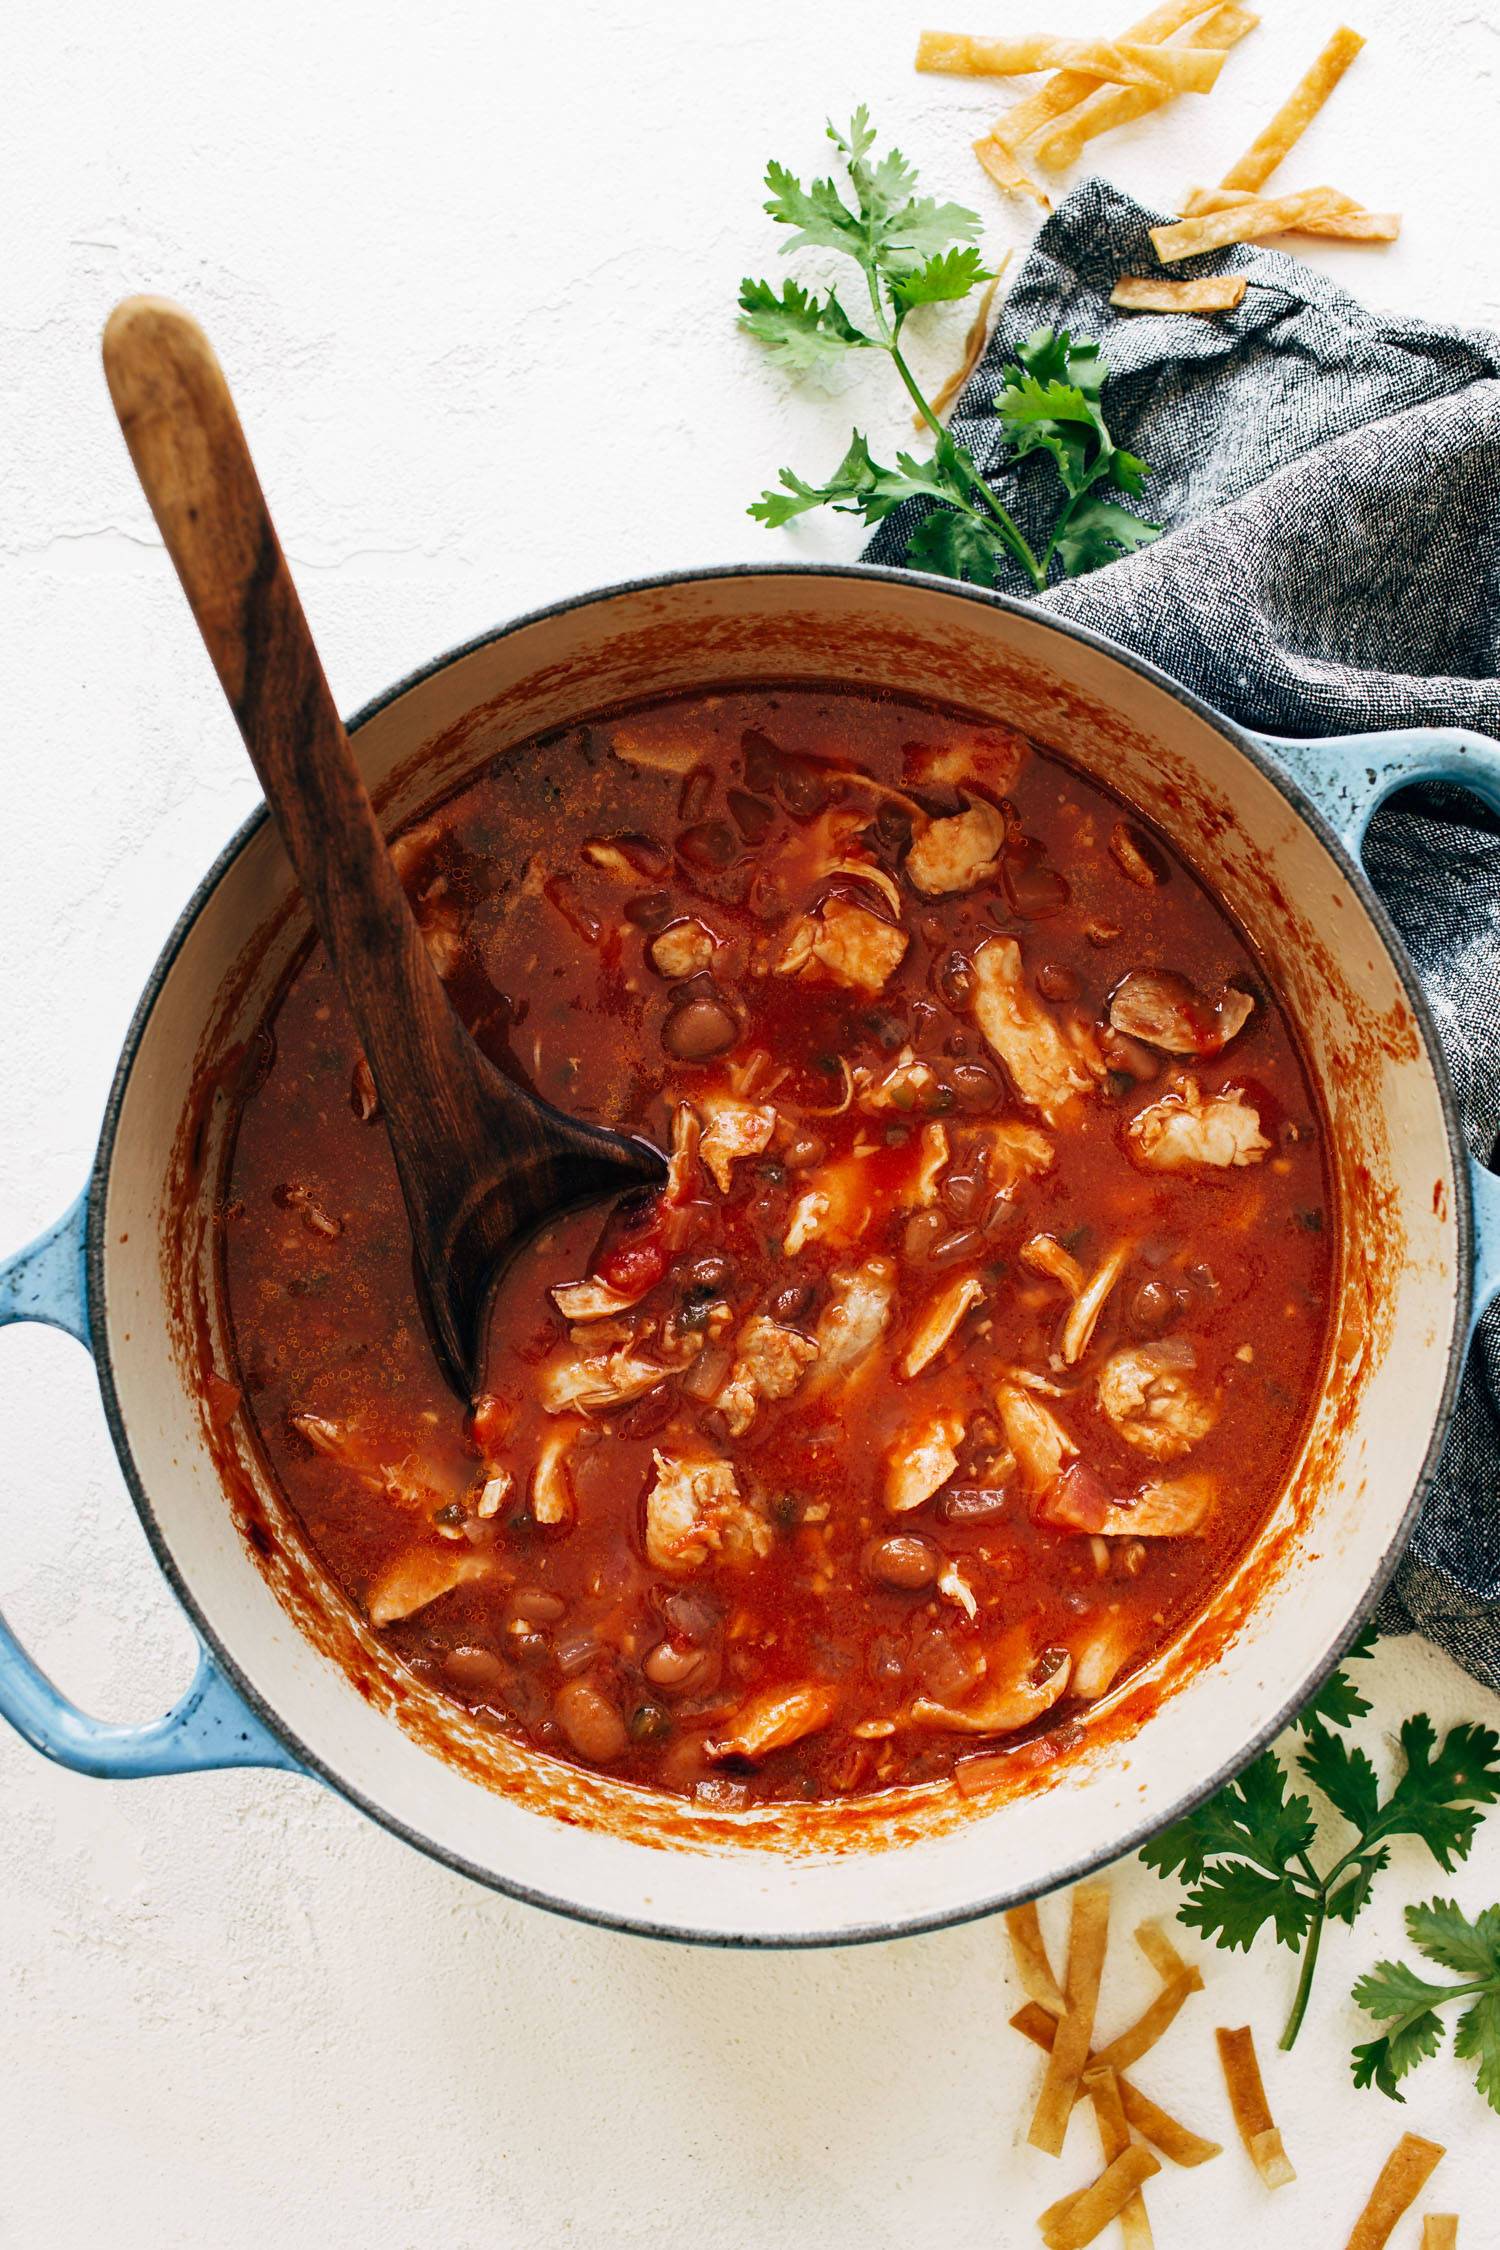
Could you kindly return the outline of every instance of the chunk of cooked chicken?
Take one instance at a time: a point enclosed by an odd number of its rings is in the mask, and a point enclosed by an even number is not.
[[[1169,1336],[1156,1342],[1124,1347],[1112,1353],[1099,1373],[1098,1388],[1100,1404],[1119,1437],[1157,1462],[1181,1457],[1211,1431],[1218,1417],[1218,1406],[1192,1382],[1196,1354],[1187,1338]]]
[[[930,1208],[937,1200],[939,1182],[951,1159],[951,1152],[947,1130],[940,1121],[932,1120],[923,1126],[917,1145],[917,1162],[910,1179],[899,1192],[899,1199],[903,1207]]]
[[[954,1281],[930,1300],[924,1309],[899,1361],[899,1372],[908,1379],[913,1379],[923,1371],[948,1344],[969,1312],[983,1300],[985,1290],[976,1276],[969,1275]]]
[[[708,1119],[699,1144],[700,1157],[722,1194],[729,1194],[732,1184],[732,1171],[734,1163],[762,1153],[769,1145],[777,1125],[777,1112],[773,1107],[753,1104],[730,1097],[716,1096],[707,1098],[703,1105]]]
[[[661,1195],[666,1203],[675,1206],[690,1201],[701,1141],[701,1122],[691,1104],[684,1101],[675,1104],[672,1121],[667,1176]]]
[[[867,1112],[879,1113],[892,1110],[905,1113],[934,1108],[944,1099],[941,1081],[931,1065],[915,1058],[910,1047],[905,1047],[888,1069],[878,1075],[864,1066],[855,1073],[857,1107]]]
[[[1075,1365],[1087,1350],[1102,1312],[1129,1260],[1133,1245],[1127,1241],[1116,1245],[1108,1251],[1085,1281],[1065,1321],[1058,1354],[1065,1366]]]
[[[448,1548],[417,1547],[408,1550],[384,1569],[367,1591],[365,1605],[370,1623],[379,1629],[410,1616],[458,1586],[484,1573],[491,1567],[486,1558]]]
[[[914,1422],[894,1437],[887,1463],[884,1492],[886,1508],[894,1513],[907,1513],[927,1503],[952,1476],[958,1467],[958,1447],[964,1442],[965,1418],[951,1410],[945,1410]]]
[[[555,1357],[538,1371],[537,1392],[544,1409],[550,1414],[605,1412],[640,1397],[663,1381],[668,1371],[658,1364],[623,1347],[603,1354],[581,1354]]]
[[[1070,1684],[1074,1696],[1085,1701],[1097,1700],[1107,1692],[1134,1652],[1135,1638],[1128,1619],[1118,1610],[1111,1610],[1091,1621],[1071,1641],[1072,1671]]]
[[[817,1324],[816,1337],[821,1357],[808,1380],[808,1390],[823,1388],[836,1377],[850,1375],[874,1351],[890,1321],[895,1293],[895,1270],[891,1260],[875,1256],[854,1269],[835,1270],[830,1277],[829,1294]]]
[[[620,1293],[595,1277],[553,1287],[549,1293],[557,1309],[569,1323],[584,1323],[617,1316],[632,1307],[647,1291],[649,1284],[645,1283],[634,1293]]]
[[[1189,1473],[1172,1478],[1151,1480],[1134,1494],[1117,1499],[1087,1465],[1078,1462],[1068,1469],[1045,1496],[1038,1509],[1039,1519],[1051,1526],[1092,1536],[1142,1538],[1189,1536],[1197,1532],[1216,1497],[1215,1481],[1203,1473]]]
[[[1081,1264],[1053,1235],[1043,1232],[1030,1237],[1022,1246],[1019,1254],[1022,1262],[1034,1271],[1056,1281],[1075,1299],[1082,1293],[1086,1278]]]
[[[932,820],[917,830],[905,861],[905,875],[917,890],[928,897],[970,891],[994,875],[1006,831],[1004,818],[995,806],[981,799],[972,801],[960,815]]]
[[[1233,987],[1225,987],[1212,999],[1202,994],[1180,973],[1162,970],[1136,970],[1127,975],[1115,989],[1110,1000],[1109,1021],[1115,1030],[1173,1055],[1199,1057],[1217,1054],[1237,1036],[1254,1011],[1253,997]]]
[[[1136,1113],[1125,1130],[1130,1149],[1147,1167],[1164,1170],[1246,1167],[1263,1159],[1272,1145],[1261,1131],[1259,1115],[1239,1088],[1206,1097],[1195,1080],[1184,1076],[1162,1097]]]
[[[696,918],[685,918],[668,924],[651,941],[647,952],[653,969],[667,981],[683,981],[709,968],[713,960],[717,942],[712,932]]]
[[[732,1436],[742,1436],[752,1427],[760,1402],[784,1399],[797,1389],[809,1365],[818,1357],[818,1344],[794,1328],[783,1325],[765,1315],[756,1315],[740,1329],[735,1346],[735,1357],[728,1382],[717,1401]]]
[[[579,1427],[574,1423],[555,1427],[546,1433],[539,1448],[529,1485],[530,1512],[537,1523],[554,1526],[572,1521],[577,1510],[568,1462]]]
[[[773,1687],[750,1697],[735,1714],[726,1732],[705,1742],[705,1754],[714,1759],[734,1757],[755,1761],[825,1728],[838,1706],[838,1691],[824,1682],[811,1682],[795,1685]]]
[[[994,1191],[1012,1196],[1023,1180],[1044,1174],[1053,1164],[1055,1153],[1053,1143],[1038,1129],[1016,1120],[986,1120],[982,1125],[968,1129],[983,1151],[988,1182]]]
[[[1020,1100],[1054,1126],[1067,1116],[1077,1101],[1091,1093],[1104,1066],[1092,1034],[1080,1023],[1067,1036],[1024,981],[1021,948],[1014,939],[996,936],[980,947],[971,960],[975,979],[974,1014],[984,1038],[1006,1068]]]
[[[770,1525],[741,1495],[731,1463],[706,1452],[674,1454],[653,1451],[655,1474],[645,1502],[645,1542],[647,1558],[653,1567],[673,1576],[689,1575],[714,1557],[737,1568],[769,1553],[774,1539]]]
[[[389,1461],[376,1441],[367,1435],[357,1420],[303,1412],[289,1416],[292,1425],[313,1448],[363,1483],[384,1493],[390,1500],[406,1506],[432,1505],[433,1487],[421,1472],[420,1462],[409,1455],[396,1462]]]
[[[909,941],[906,933],[862,906],[837,897],[828,898],[817,915],[801,916],[776,966],[776,974],[797,975],[819,966],[829,981],[869,992],[880,991],[903,960]]]
[[[975,781],[999,795],[1008,794],[1030,749],[1024,738],[1008,729],[995,727],[976,732],[968,741],[952,740],[938,744],[909,746],[905,760],[908,777],[916,783],[956,786]]]
[[[864,1231],[873,1213],[865,1159],[851,1154],[816,1168],[791,1210],[782,1249],[787,1257],[795,1256],[814,1238],[838,1245],[854,1242]]]
[[[995,1676],[993,1669],[974,1699],[955,1707],[926,1696],[916,1698],[905,1715],[909,1725],[926,1729],[977,1734],[1001,1734],[1013,1732],[1033,1722],[1056,1704],[1068,1687],[1072,1660],[1065,1654],[1058,1659],[1039,1683],[1026,1676]]]
[[[1040,1500],[1056,1483],[1066,1466],[1077,1457],[1078,1447],[1058,1420],[1031,1390],[1010,1383],[1000,1386],[996,1394],[996,1407],[1009,1448],[1016,1460],[1023,1487],[1031,1501]]]

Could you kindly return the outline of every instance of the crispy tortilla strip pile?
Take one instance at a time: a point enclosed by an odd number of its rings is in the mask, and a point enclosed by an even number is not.
[[[1081,2099],[1090,2102],[1099,2134],[1105,2169],[1090,2186],[1051,2205],[1038,2221],[1047,2250],[1080,2250],[1117,2217],[1127,2250],[1151,2250],[1152,2236],[1141,2186],[1161,2167],[1153,2149],[1180,2166],[1196,2166],[1221,2153],[1219,2145],[1192,2133],[1137,2089],[1122,2073],[1154,2046],[1191,1992],[1203,1989],[1201,1974],[1182,1957],[1163,1928],[1148,1921],[1135,1932],[1137,1942],[1161,1980],[1161,1990],[1136,2021],[1102,2047],[1090,2045],[1108,1934],[1108,1891],[1102,1884],[1083,1884],[1074,1894],[1066,1978],[1060,1987],[1050,1963],[1035,1904],[1017,1908],[1005,1916],[1011,1951],[1028,2002],[1011,2020],[1012,2026],[1050,2055],[1029,2136],[1031,2145],[1059,2155],[1073,2108]],[[1150,2149],[1131,2139],[1132,2129]]]
[[[1445,2153],[1444,2146],[1409,2133],[1402,2136],[1384,2165],[1364,2209],[1348,2239],[1346,2250],[1383,2250],[1399,2220],[1416,2199]]]
[[[1216,189],[1191,189],[1183,204],[1183,217],[1176,225],[1152,230],[1152,241],[1164,264],[1233,242],[1254,240],[1272,233],[1301,232],[1354,241],[1390,241],[1400,234],[1399,214],[1371,212],[1343,192],[1325,187],[1302,191],[1299,195],[1266,198],[1261,191],[1313,121],[1365,43],[1362,36],[1341,25],[1267,125],[1229,169]]]
[[[1235,2123],[1245,2148],[1266,2186],[1272,2189],[1290,2184],[1297,2177],[1268,2106],[1250,2027],[1216,2030],[1216,2038]]]

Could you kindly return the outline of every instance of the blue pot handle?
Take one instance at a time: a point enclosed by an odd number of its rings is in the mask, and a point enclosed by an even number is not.
[[[1260,734],[1257,739],[1290,773],[1332,826],[1353,858],[1359,859],[1371,818],[1380,805],[1396,791],[1419,782],[1443,781],[1465,788],[1500,815],[1500,742],[1463,729],[1404,729],[1307,741]],[[1500,1177],[1471,1157],[1469,1166],[1475,1228],[1475,1254],[1470,1333],[1488,1307],[1500,1297]]]
[[[0,1713],[41,1753],[72,1770],[99,1778],[126,1779],[244,1765],[302,1770],[295,1758],[246,1705],[201,1642],[199,1660],[192,1684],[176,1705],[160,1719],[138,1725],[104,1722],[87,1715],[62,1695],[27,1654],[0,1615]],[[86,1276],[87,1197],[81,1195],[60,1221],[0,1268],[0,1326],[27,1320],[55,1326],[91,1349]]]

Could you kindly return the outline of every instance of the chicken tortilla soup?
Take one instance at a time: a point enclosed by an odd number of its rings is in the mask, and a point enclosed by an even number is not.
[[[493,1308],[484,1394],[471,1411],[444,1383],[417,1298],[406,1219],[371,1080],[322,951],[302,956],[258,1040],[242,1102],[222,1218],[222,1259],[245,1414],[311,1548],[390,1653],[431,1689],[538,1750],[719,1807],[847,1795],[965,1774],[964,1760],[1077,1739],[1079,1718],[1198,1613],[1275,1504],[1319,1391],[1337,1243],[1321,1115],[1262,960],[1165,839],[1103,788],[1003,726],[859,691],[763,688],[667,702],[529,742],[398,836],[396,861],[453,1004],[493,1060],[567,1112],[647,1136],[671,1156],[664,1190],[556,1218],[508,1267]]]

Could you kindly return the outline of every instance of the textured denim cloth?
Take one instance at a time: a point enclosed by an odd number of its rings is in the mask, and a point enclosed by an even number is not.
[[[1464,725],[1500,736],[1500,338],[1372,312],[1289,256],[1248,246],[1186,263],[1183,272],[1242,271],[1250,284],[1238,310],[1210,317],[1116,313],[1107,301],[1117,275],[1159,271],[1146,231],[1161,219],[1097,179],[1074,191],[1040,231],[952,425],[1024,524],[1048,482],[1044,464],[1028,464],[1019,480],[1001,473],[992,402],[1001,368],[1034,327],[1059,325],[1103,343],[1110,370],[1105,402],[1113,436],[1152,465],[1142,509],[1169,527],[1158,544],[1044,595],[1041,606],[1094,627],[1144,654],[1238,721],[1275,733],[1316,736],[1403,725]],[[1488,1161],[1500,1137],[1500,824],[1465,794],[1436,788],[1409,793],[1375,817],[1366,864],[1417,964],[1442,1035],[1471,1150]],[[1380,1616],[1387,1630],[1415,1625],[1488,1685],[1500,1690],[1500,1316],[1485,1319],[1423,1516]],[[876,532],[869,558],[902,562],[912,519],[900,511]]]

